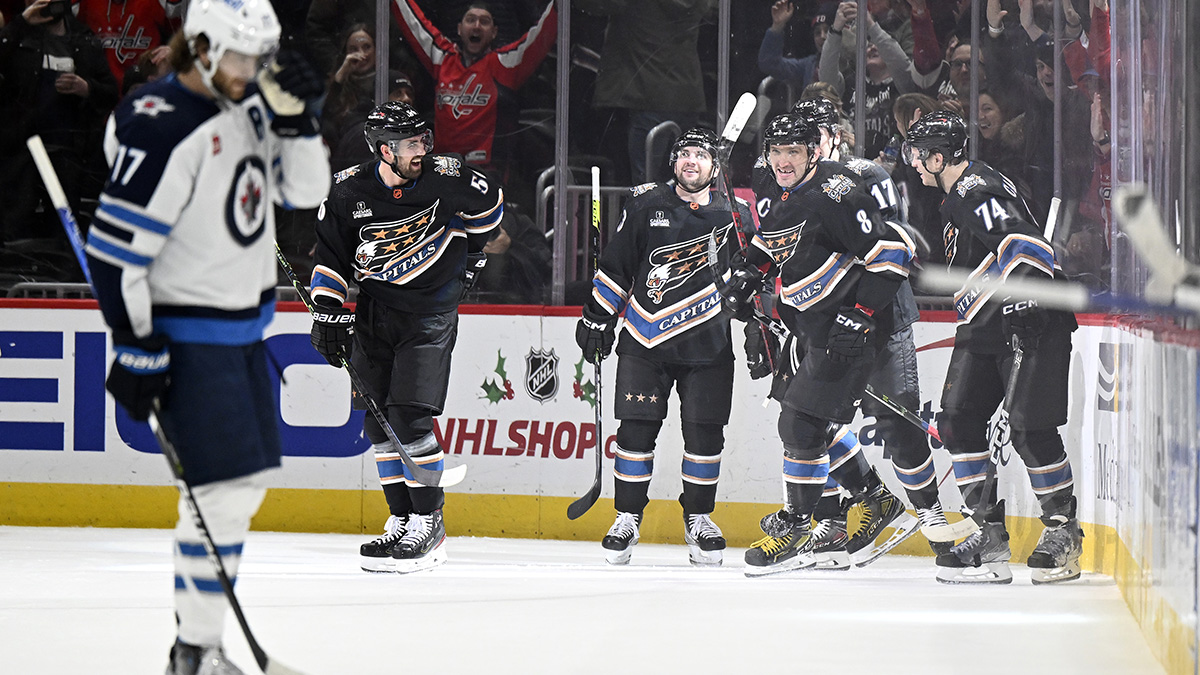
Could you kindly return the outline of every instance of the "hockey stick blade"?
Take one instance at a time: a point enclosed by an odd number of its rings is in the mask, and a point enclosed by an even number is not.
[[[753,93],[747,92],[742,94],[732,111],[722,132],[721,139],[731,144],[736,143],[753,112],[757,104],[757,98]]]
[[[350,377],[352,384],[399,454],[402,462],[411,475],[413,480],[425,486],[444,488],[458,484],[466,477],[466,465],[461,465],[440,471],[423,468],[416,463],[399,440],[386,417],[372,397],[367,394],[360,376],[347,357],[342,356],[339,360]],[[293,269],[276,242],[275,249],[278,262],[310,314],[316,310],[315,305],[306,287],[298,280]]]
[[[959,521],[945,525],[925,526],[920,527],[922,533],[929,541],[938,542],[950,542],[965,538],[981,528],[983,517],[979,513],[977,521],[975,513]]]
[[[1178,288],[1190,276],[1195,276],[1199,271],[1179,254],[1168,236],[1160,214],[1144,185],[1123,185],[1115,191],[1112,201],[1114,212],[1123,231],[1150,271],[1150,278],[1146,287],[1146,297],[1153,301],[1167,304],[1173,301],[1180,304],[1175,296]]]

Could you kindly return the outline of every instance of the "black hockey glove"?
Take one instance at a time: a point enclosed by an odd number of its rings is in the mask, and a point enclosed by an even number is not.
[[[615,327],[617,320],[616,315],[608,315],[600,311],[594,310],[585,305],[576,329],[576,340],[585,360],[594,364],[608,356],[611,352],[615,337]]]
[[[487,263],[487,253],[479,252],[467,254],[466,264],[462,273],[462,281],[464,294],[474,287],[483,271]]]
[[[832,362],[851,362],[862,358],[866,353],[869,341],[872,337],[875,329],[875,320],[859,307],[843,307],[835,318],[827,339],[827,353]]]
[[[313,346],[332,366],[341,367],[340,357],[344,356],[348,361],[352,353],[355,315],[353,311],[339,305],[318,302],[312,313],[313,325],[311,332],[311,341]]]
[[[155,400],[165,393],[169,384],[170,355],[165,339],[160,336],[139,340],[130,333],[122,331],[113,334],[116,358],[111,367],[105,386],[119,404],[124,407],[132,419],[140,421],[148,419]]]
[[[277,56],[275,62],[260,72],[258,79],[259,88],[266,102],[274,114],[271,124],[272,130],[278,135],[284,137],[313,136],[319,132],[317,103],[325,91],[324,80],[300,52],[293,50],[283,50]]]
[[[753,320],[754,300],[757,293],[761,290],[763,274],[757,267],[747,265],[735,269],[730,278],[724,285],[720,291],[723,306],[735,319],[748,322]]]
[[[1035,300],[1019,300],[1021,301],[1008,302],[1002,306],[1002,324],[1006,335],[1010,337],[1016,337],[1022,348],[1036,348],[1040,338],[1046,327],[1048,318],[1047,313],[1038,306]]]
[[[774,334],[767,330],[757,321],[752,320],[746,323],[745,331],[745,352],[751,380],[757,380],[773,374],[773,366],[777,361],[779,350],[778,340]]]

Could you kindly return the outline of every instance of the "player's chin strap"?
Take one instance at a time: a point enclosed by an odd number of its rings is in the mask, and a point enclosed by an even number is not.
[[[694,194],[710,190],[715,183],[719,170],[719,168],[714,164],[710,174],[710,178],[701,186],[695,189],[690,189],[677,179],[675,183],[677,187],[689,193]]]

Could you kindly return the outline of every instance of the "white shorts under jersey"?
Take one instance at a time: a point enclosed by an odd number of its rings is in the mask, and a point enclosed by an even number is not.
[[[120,103],[106,126],[105,150],[111,170],[89,235],[87,249],[102,309],[110,327],[131,330],[139,339],[158,331],[175,341],[214,344],[247,344],[259,339],[273,312],[273,289],[276,284],[273,203],[302,208],[318,207],[328,191],[330,176],[326,150],[319,136],[283,139],[270,131],[270,111],[253,86],[242,101],[223,110],[213,101],[187,90],[173,75],[143,87]]]

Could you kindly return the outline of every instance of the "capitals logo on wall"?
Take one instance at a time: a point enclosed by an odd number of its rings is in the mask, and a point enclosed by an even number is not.
[[[558,366],[559,360],[552,349],[545,351],[532,348],[526,358],[526,366],[525,389],[532,398],[540,402],[544,402],[555,397],[558,390]]]

